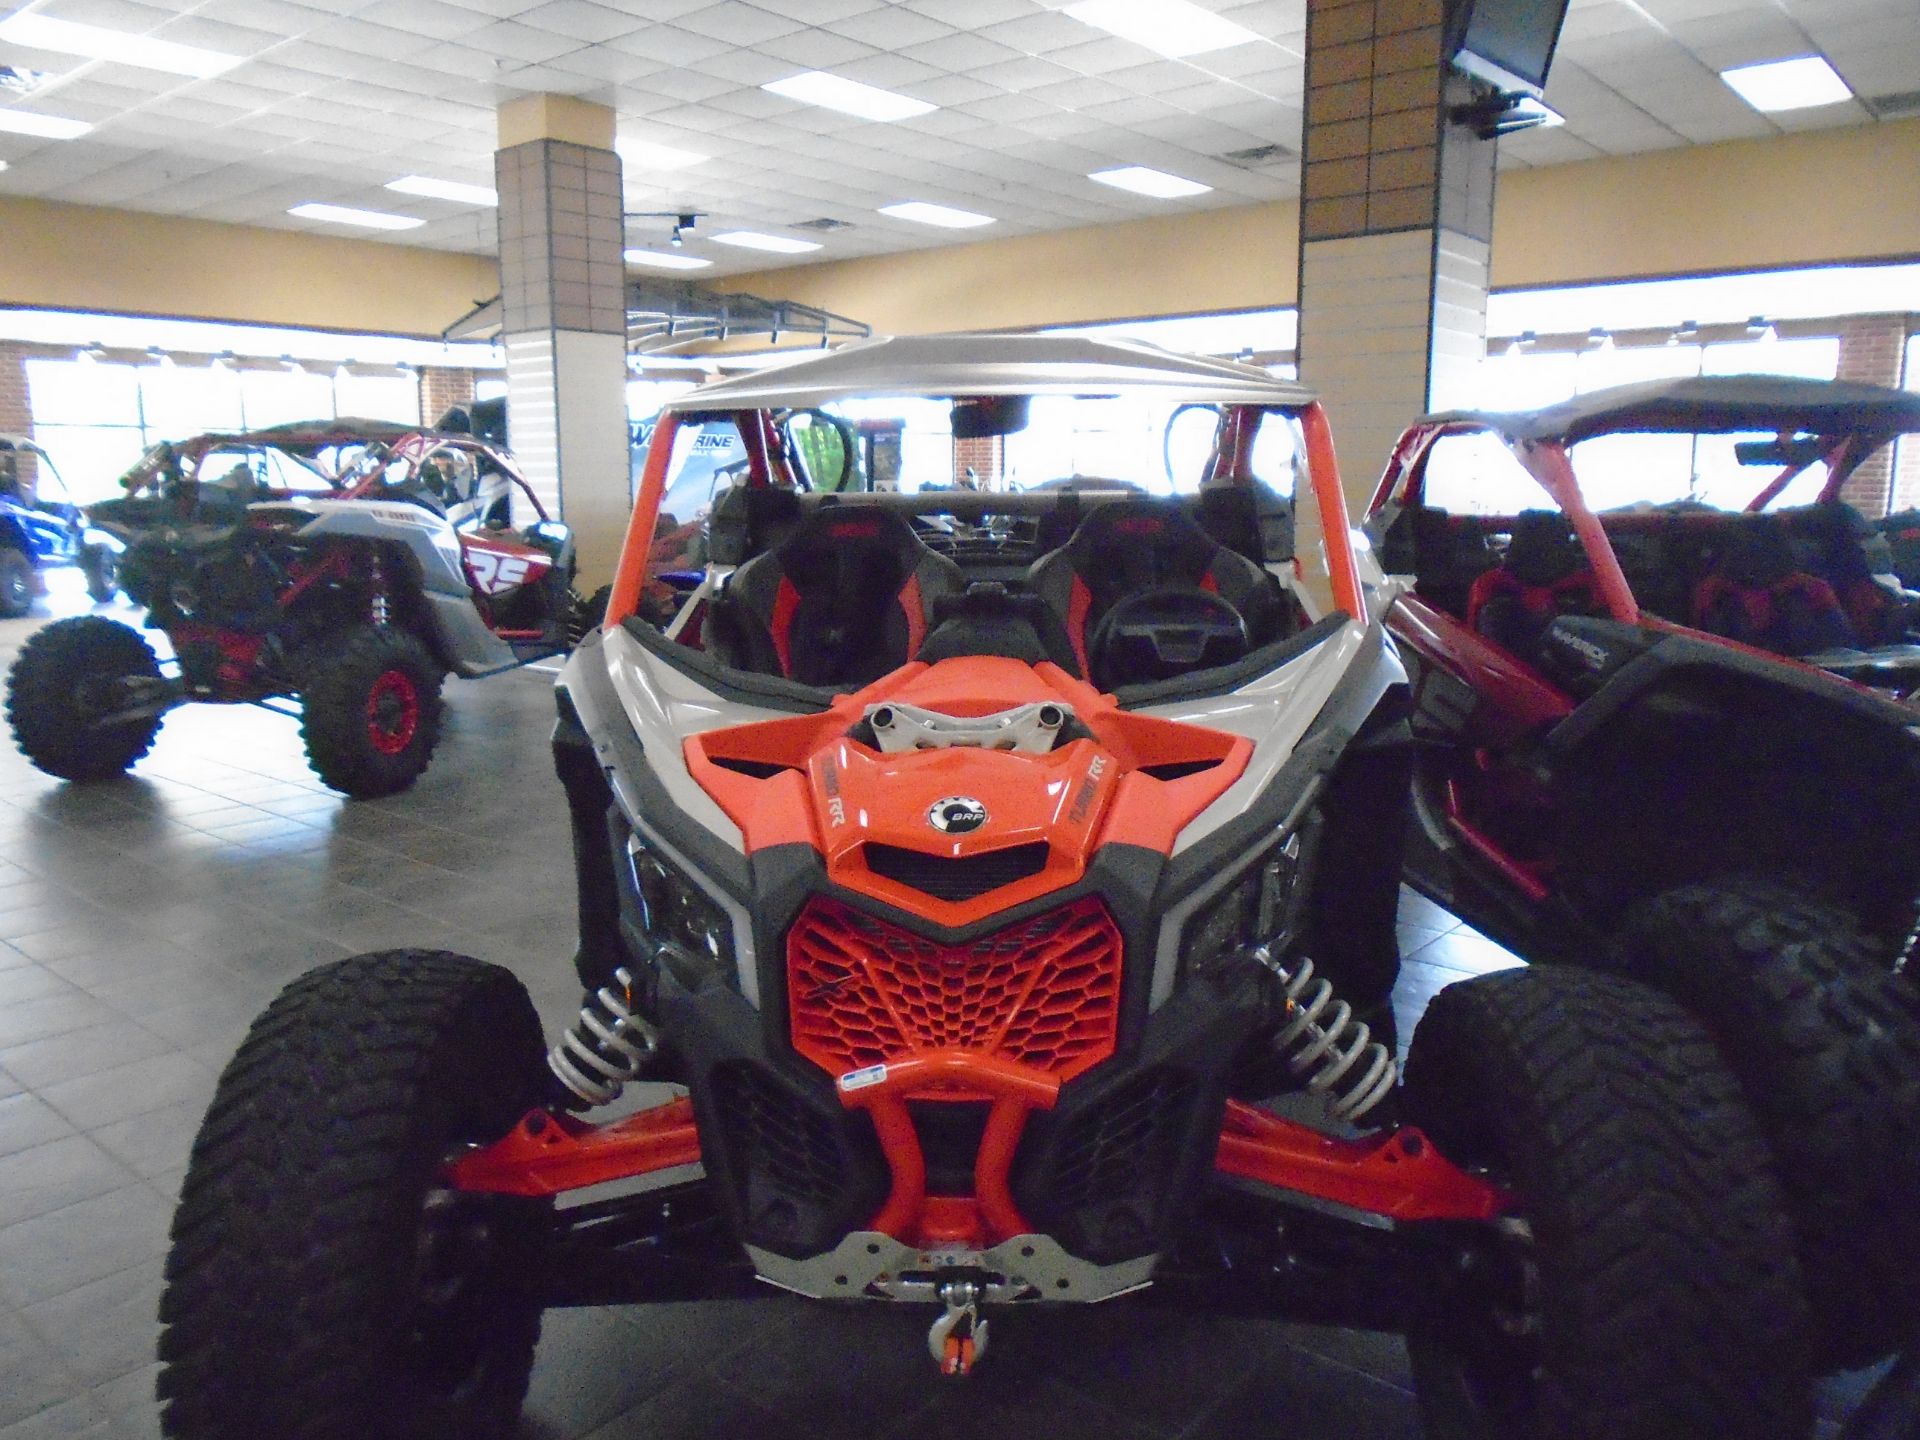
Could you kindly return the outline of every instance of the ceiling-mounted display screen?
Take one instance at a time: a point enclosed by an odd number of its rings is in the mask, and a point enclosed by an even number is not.
[[[1450,8],[1450,30],[1454,40],[1453,66],[1488,82],[1505,92],[1518,92],[1538,97],[1543,90],[1569,0],[1456,0]]]

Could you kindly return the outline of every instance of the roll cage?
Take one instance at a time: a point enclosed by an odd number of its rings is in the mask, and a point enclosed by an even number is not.
[[[1368,610],[1348,521],[1330,429],[1323,408],[1310,392],[1258,370],[1227,362],[1196,361],[1145,345],[1029,336],[981,336],[868,341],[807,361],[705,387],[664,410],[651,435],[634,510],[606,618],[610,626],[636,613],[649,579],[649,563],[677,435],[684,426],[730,418],[743,436],[747,487],[806,490],[806,474],[778,420],[784,414],[854,397],[960,400],[1001,396],[1141,394],[1217,407],[1221,418],[1202,483],[1252,485],[1249,456],[1261,415],[1274,411],[1294,418],[1301,426],[1311,494],[1325,543],[1327,585],[1334,607],[1364,620]],[[1018,508],[1002,493],[988,502],[954,494],[938,497],[943,511],[974,506],[1002,512]]]

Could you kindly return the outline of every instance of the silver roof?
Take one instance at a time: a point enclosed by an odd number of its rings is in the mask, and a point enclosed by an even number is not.
[[[1182,355],[1138,340],[1019,334],[965,334],[876,338],[705,385],[674,398],[666,408],[675,412],[744,409],[808,408],[855,397],[1030,395],[1104,396],[1130,392],[1174,400],[1301,407],[1315,399],[1313,392],[1243,363]]]

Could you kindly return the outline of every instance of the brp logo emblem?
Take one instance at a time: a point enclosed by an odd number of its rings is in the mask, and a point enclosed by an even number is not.
[[[979,829],[988,820],[988,812],[981,802],[971,797],[955,796],[938,800],[928,811],[928,821],[936,830],[950,834],[965,834]]]

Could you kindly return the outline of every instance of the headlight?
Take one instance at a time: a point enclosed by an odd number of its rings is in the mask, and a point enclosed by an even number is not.
[[[693,990],[715,977],[738,989],[738,976],[730,921],[725,911],[690,877],[636,832],[626,841],[627,873],[622,879],[622,926],[630,947],[645,966],[668,969],[683,986]]]
[[[1284,956],[1298,941],[1313,845],[1312,823],[1271,846],[1238,872],[1218,894],[1200,906],[1187,922],[1181,941],[1181,974],[1188,977],[1212,973],[1245,959],[1253,948],[1265,946],[1275,957]]]

